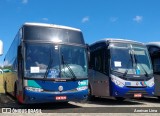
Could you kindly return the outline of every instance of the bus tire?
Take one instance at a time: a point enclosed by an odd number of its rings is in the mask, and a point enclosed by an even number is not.
[[[116,97],[114,98],[118,101],[124,101],[126,99],[122,97]]]
[[[90,85],[89,84],[88,91],[88,100],[91,101],[95,99],[95,97],[96,96],[92,95],[92,90]]]
[[[160,96],[158,96],[157,97],[160,101]]]

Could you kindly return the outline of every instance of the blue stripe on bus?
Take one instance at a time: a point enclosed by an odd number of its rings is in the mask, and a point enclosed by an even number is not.
[[[78,81],[64,82],[60,82],[50,81],[36,80],[28,80],[28,86],[30,87],[41,88],[45,90],[46,91],[58,91],[58,87],[61,86],[63,86],[63,91],[68,91],[69,90],[76,89],[78,87],[88,86],[88,80]],[[86,86],[85,84],[83,85],[84,82],[86,82]],[[79,84],[82,83],[81,85]]]

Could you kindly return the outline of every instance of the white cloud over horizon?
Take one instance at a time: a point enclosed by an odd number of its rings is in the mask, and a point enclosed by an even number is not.
[[[111,22],[115,22],[119,19],[116,17],[110,17],[109,21],[110,20]]]
[[[138,15],[134,17],[133,20],[134,21],[136,21],[138,23],[142,22],[143,18],[143,16],[138,16]]]
[[[22,0],[23,5],[24,4],[27,4],[28,2],[28,0]]]
[[[85,23],[89,21],[89,16],[86,16],[82,18],[82,23]]]
[[[48,21],[50,19],[46,18],[42,18],[43,21]]]

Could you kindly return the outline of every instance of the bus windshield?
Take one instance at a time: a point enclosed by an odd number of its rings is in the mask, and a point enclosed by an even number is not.
[[[114,71],[121,73],[125,76],[130,74],[135,75],[147,75],[147,76],[153,73],[153,72],[151,64],[148,54],[147,48],[143,46],[135,44],[123,43],[111,43],[110,45],[111,63],[111,70]]]
[[[61,74],[62,78],[74,77],[75,75],[75,78],[87,77],[87,65],[86,50],[84,48],[73,46],[62,45],[61,48],[61,57],[62,61],[61,66]]]
[[[87,63],[86,52],[85,48],[81,47],[66,45],[46,44],[32,44],[27,43],[25,48],[26,53],[25,58],[25,77],[30,78],[40,78],[44,79],[44,78],[48,79],[52,79],[54,78],[59,79],[57,78],[70,79],[74,78],[76,79],[83,78],[87,78]]]

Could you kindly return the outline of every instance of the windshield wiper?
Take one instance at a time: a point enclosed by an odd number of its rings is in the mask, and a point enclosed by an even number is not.
[[[141,67],[145,73],[144,75],[147,77],[149,77],[149,75],[145,69],[142,65],[143,64],[139,63],[139,67],[140,65]],[[139,62],[135,55],[134,56],[136,64],[137,66],[137,62]]]
[[[53,61],[52,57],[51,56],[51,50],[50,53],[50,60],[48,65],[46,69],[46,71],[44,75],[44,79],[47,78],[48,74],[49,71],[52,65]]]
[[[76,80],[77,77],[75,75],[73,71],[70,67],[65,61],[64,63],[64,58],[62,53],[61,58],[62,56],[62,61],[63,67],[65,65],[68,69],[69,70],[73,77],[70,79],[75,80]]]
[[[128,61],[127,66],[127,68],[124,73],[123,76],[125,78],[129,70],[128,67],[129,69],[130,60],[132,63],[132,67],[133,65],[133,58],[131,52],[130,54],[130,58],[132,58]]]
[[[63,58],[63,55],[61,56],[61,59],[62,59],[62,64],[63,64],[63,70],[60,71],[63,71],[64,74],[67,78],[69,77],[67,73],[65,72],[65,63],[64,63],[64,58]],[[64,70],[64,71],[63,70]]]

